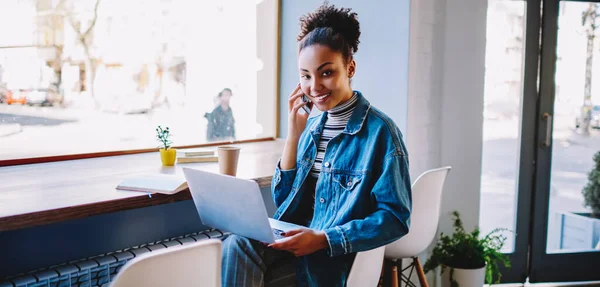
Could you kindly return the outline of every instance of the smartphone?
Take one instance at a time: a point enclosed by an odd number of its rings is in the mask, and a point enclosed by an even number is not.
[[[304,94],[302,97],[303,102],[306,103],[306,104],[302,106],[303,110],[308,114],[312,113],[311,112],[311,107],[310,109],[309,105],[311,102],[309,98]]]

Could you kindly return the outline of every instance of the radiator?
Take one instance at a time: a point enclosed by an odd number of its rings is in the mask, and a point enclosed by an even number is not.
[[[0,287],[81,287],[108,286],[115,277],[121,268],[130,260],[145,253],[180,245],[184,245],[189,243],[211,238],[222,238],[225,234],[216,229],[213,229],[172,238],[115,251],[99,255],[46,268],[12,276],[0,281]]]

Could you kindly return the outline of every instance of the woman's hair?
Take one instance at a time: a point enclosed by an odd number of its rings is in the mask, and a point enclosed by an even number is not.
[[[299,42],[299,51],[309,46],[318,44],[327,46],[333,50],[341,52],[346,63],[351,61],[353,54],[357,52],[358,48],[360,32],[360,28],[356,13],[352,12],[350,8],[337,8],[326,1],[315,11],[300,18],[301,31],[297,38]]]

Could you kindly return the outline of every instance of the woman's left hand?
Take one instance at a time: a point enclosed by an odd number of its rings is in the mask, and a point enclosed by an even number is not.
[[[321,249],[327,248],[329,245],[325,232],[304,228],[306,229],[298,229],[285,232],[285,238],[278,241],[278,242],[267,245],[273,249],[288,251],[298,257],[311,254]]]

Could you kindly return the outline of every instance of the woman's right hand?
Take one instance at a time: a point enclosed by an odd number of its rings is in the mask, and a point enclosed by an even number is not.
[[[300,111],[301,107],[306,104],[310,109],[312,106],[312,102],[306,103],[302,100],[303,92],[299,84],[290,95],[288,102],[288,138],[297,142],[306,126],[309,115],[303,109],[301,113]]]
[[[288,101],[288,134],[282,157],[281,159],[280,168],[284,170],[289,170],[296,167],[297,147],[300,137],[306,126],[309,115],[302,110],[302,112],[300,112],[301,107],[306,104],[302,101],[303,92],[299,84],[290,95]],[[308,108],[312,108],[312,103],[308,103]]]

